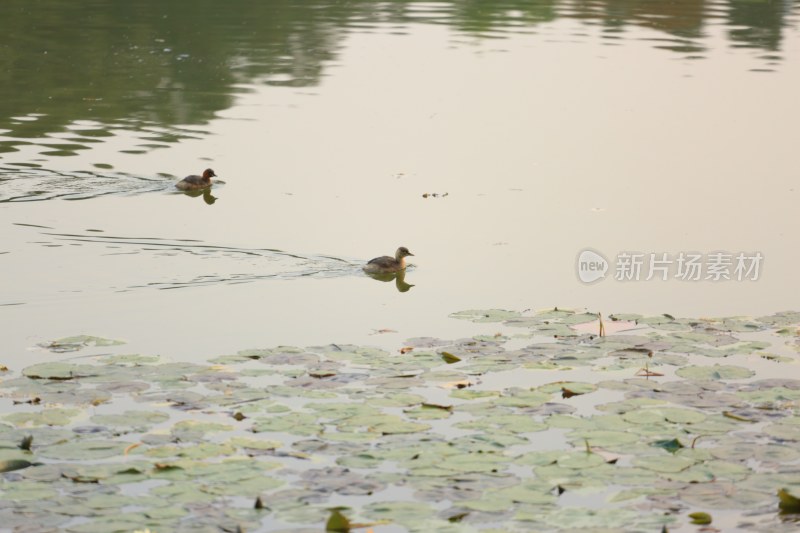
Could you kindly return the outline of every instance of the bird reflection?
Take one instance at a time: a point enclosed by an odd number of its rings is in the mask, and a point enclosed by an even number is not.
[[[182,192],[187,196],[194,197],[202,196],[206,204],[211,205],[215,203],[217,199],[211,192],[211,188],[207,188],[200,190],[187,190]]]
[[[396,288],[400,292],[406,292],[415,285],[406,283],[405,280],[406,270],[400,270],[402,271],[389,273],[367,273],[368,276],[376,280],[386,282],[395,281]]]

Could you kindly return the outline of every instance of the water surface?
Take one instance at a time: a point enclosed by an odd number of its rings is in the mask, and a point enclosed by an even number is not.
[[[15,360],[38,342],[82,332],[129,340],[132,348],[192,358],[259,345],[349,342],[381,344],[394,349],[405,336],[455,336],[468,330],[445,317],[455,309],[576,307],[607,313],[630,311],[691,316],[756,315],[797,307],[797,187],[796,124],[800,123],[800,41],[797,2],[692,1],[524,2],[195,2],[79,3],[13,0],[3,3],[0,107],[0,313],[8,331],[0,345]],[[576,256],[588,246],[612,260],[619,253],[760,252],[765,259],[759,281],[603,281],[587,286],[576,277]],[[407,293],[359,274],[358,264],[403,245],[415,252]],[[222,180],[208,195],[189,196],[173,192],[175,179],[213,167]]]

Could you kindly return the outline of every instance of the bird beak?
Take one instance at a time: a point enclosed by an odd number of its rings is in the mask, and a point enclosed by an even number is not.
[[[414,254],[409,252],[408,255],[410,256],[414,256]]]

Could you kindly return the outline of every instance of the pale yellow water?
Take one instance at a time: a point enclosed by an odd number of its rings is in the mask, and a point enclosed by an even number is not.
[[[401,17],[384,4],[361,3],[351,11],[296,14],[288,6],[226,12],[216,25],[182,35],[186,22],[149,14],[137,22],[111,13],[80,41],[67,29],[53,36],[45,23],[18,30],[12,42],[26,65],[36,67],[27,91],[6,82],[0,141],[18,151],[0,152],[0,313],[3,354],[20,361],[35,343],[79,332],[129,340],[132,349],[192,358],[255,346],[349,342],[397,345],[407,336],[459,336],[475,328],[447,318],[448,313],[467,308],[577,307],[597,311],[706,316],[758,314],[798,307],[798,151],[800,48],[796,2],[736,19],[746,7],[737,2],[676,3],[672,13],[654,12],[651,3],[543,4],[532,14],[513,1],[484,18],[460,12],[456,3],[407,3]],[[587,246],[612,259],[620,252],[762,252],[764,261],[758,282],[658,281],[581,283],[576,275],[575,257]],[[404,245],[416,254],[405,281],[415,286],[405,293],[360,274],[360,263]],[[173,182],[211,166],[223,182],[212,188],[216,203],[173,193]],[[88,59],[93,74],[81,73],[82,53],[103,47],[101,37],[127,29],[126,39]],[[48,144],[78,143],[72,156],[52,154]],[[189,19],[217,16],[214,7],[204,6]],[[51,65],[39,62],[45,51],[65,57]],[[93,68],[116,56],[111,72]],[[49,39],[25,41],[23,31]],[[62,79],[48,77],[58,63]],[[194,137],[163,140],[160,134]],[[384,327],[398,333],[371,335]]]

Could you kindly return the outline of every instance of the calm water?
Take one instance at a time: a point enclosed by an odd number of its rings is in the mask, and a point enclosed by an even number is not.
[[[395,347],[408,336],[455,336],[476,328],[446,317],[460,309],[574,307],[595,311],[713,315],[759,314],[798,307],[798,187],[797,126],[800,122],[800,3],[791,1],[387,2],[259,1],[134,2],[5,0],[0,8],[0,312],[3,356],[21,362],[34,344],[79,332],[129,340],[132,350],[195,358],[256,346],[352,341]],[[729,252],[763,255],[758,281],[615,281],[613,260],[623,251],[662,254]],[[403,244],[416,254],[403,291],[360,274],[359,264]],[[607,279],[588,286],[576,276],[576,256],[588,246],[613,261]],[[213,167],[223,181],[208,194],[193,197],[173,192],[175,179]],[[386,327],[398,333],[373,335]]]

